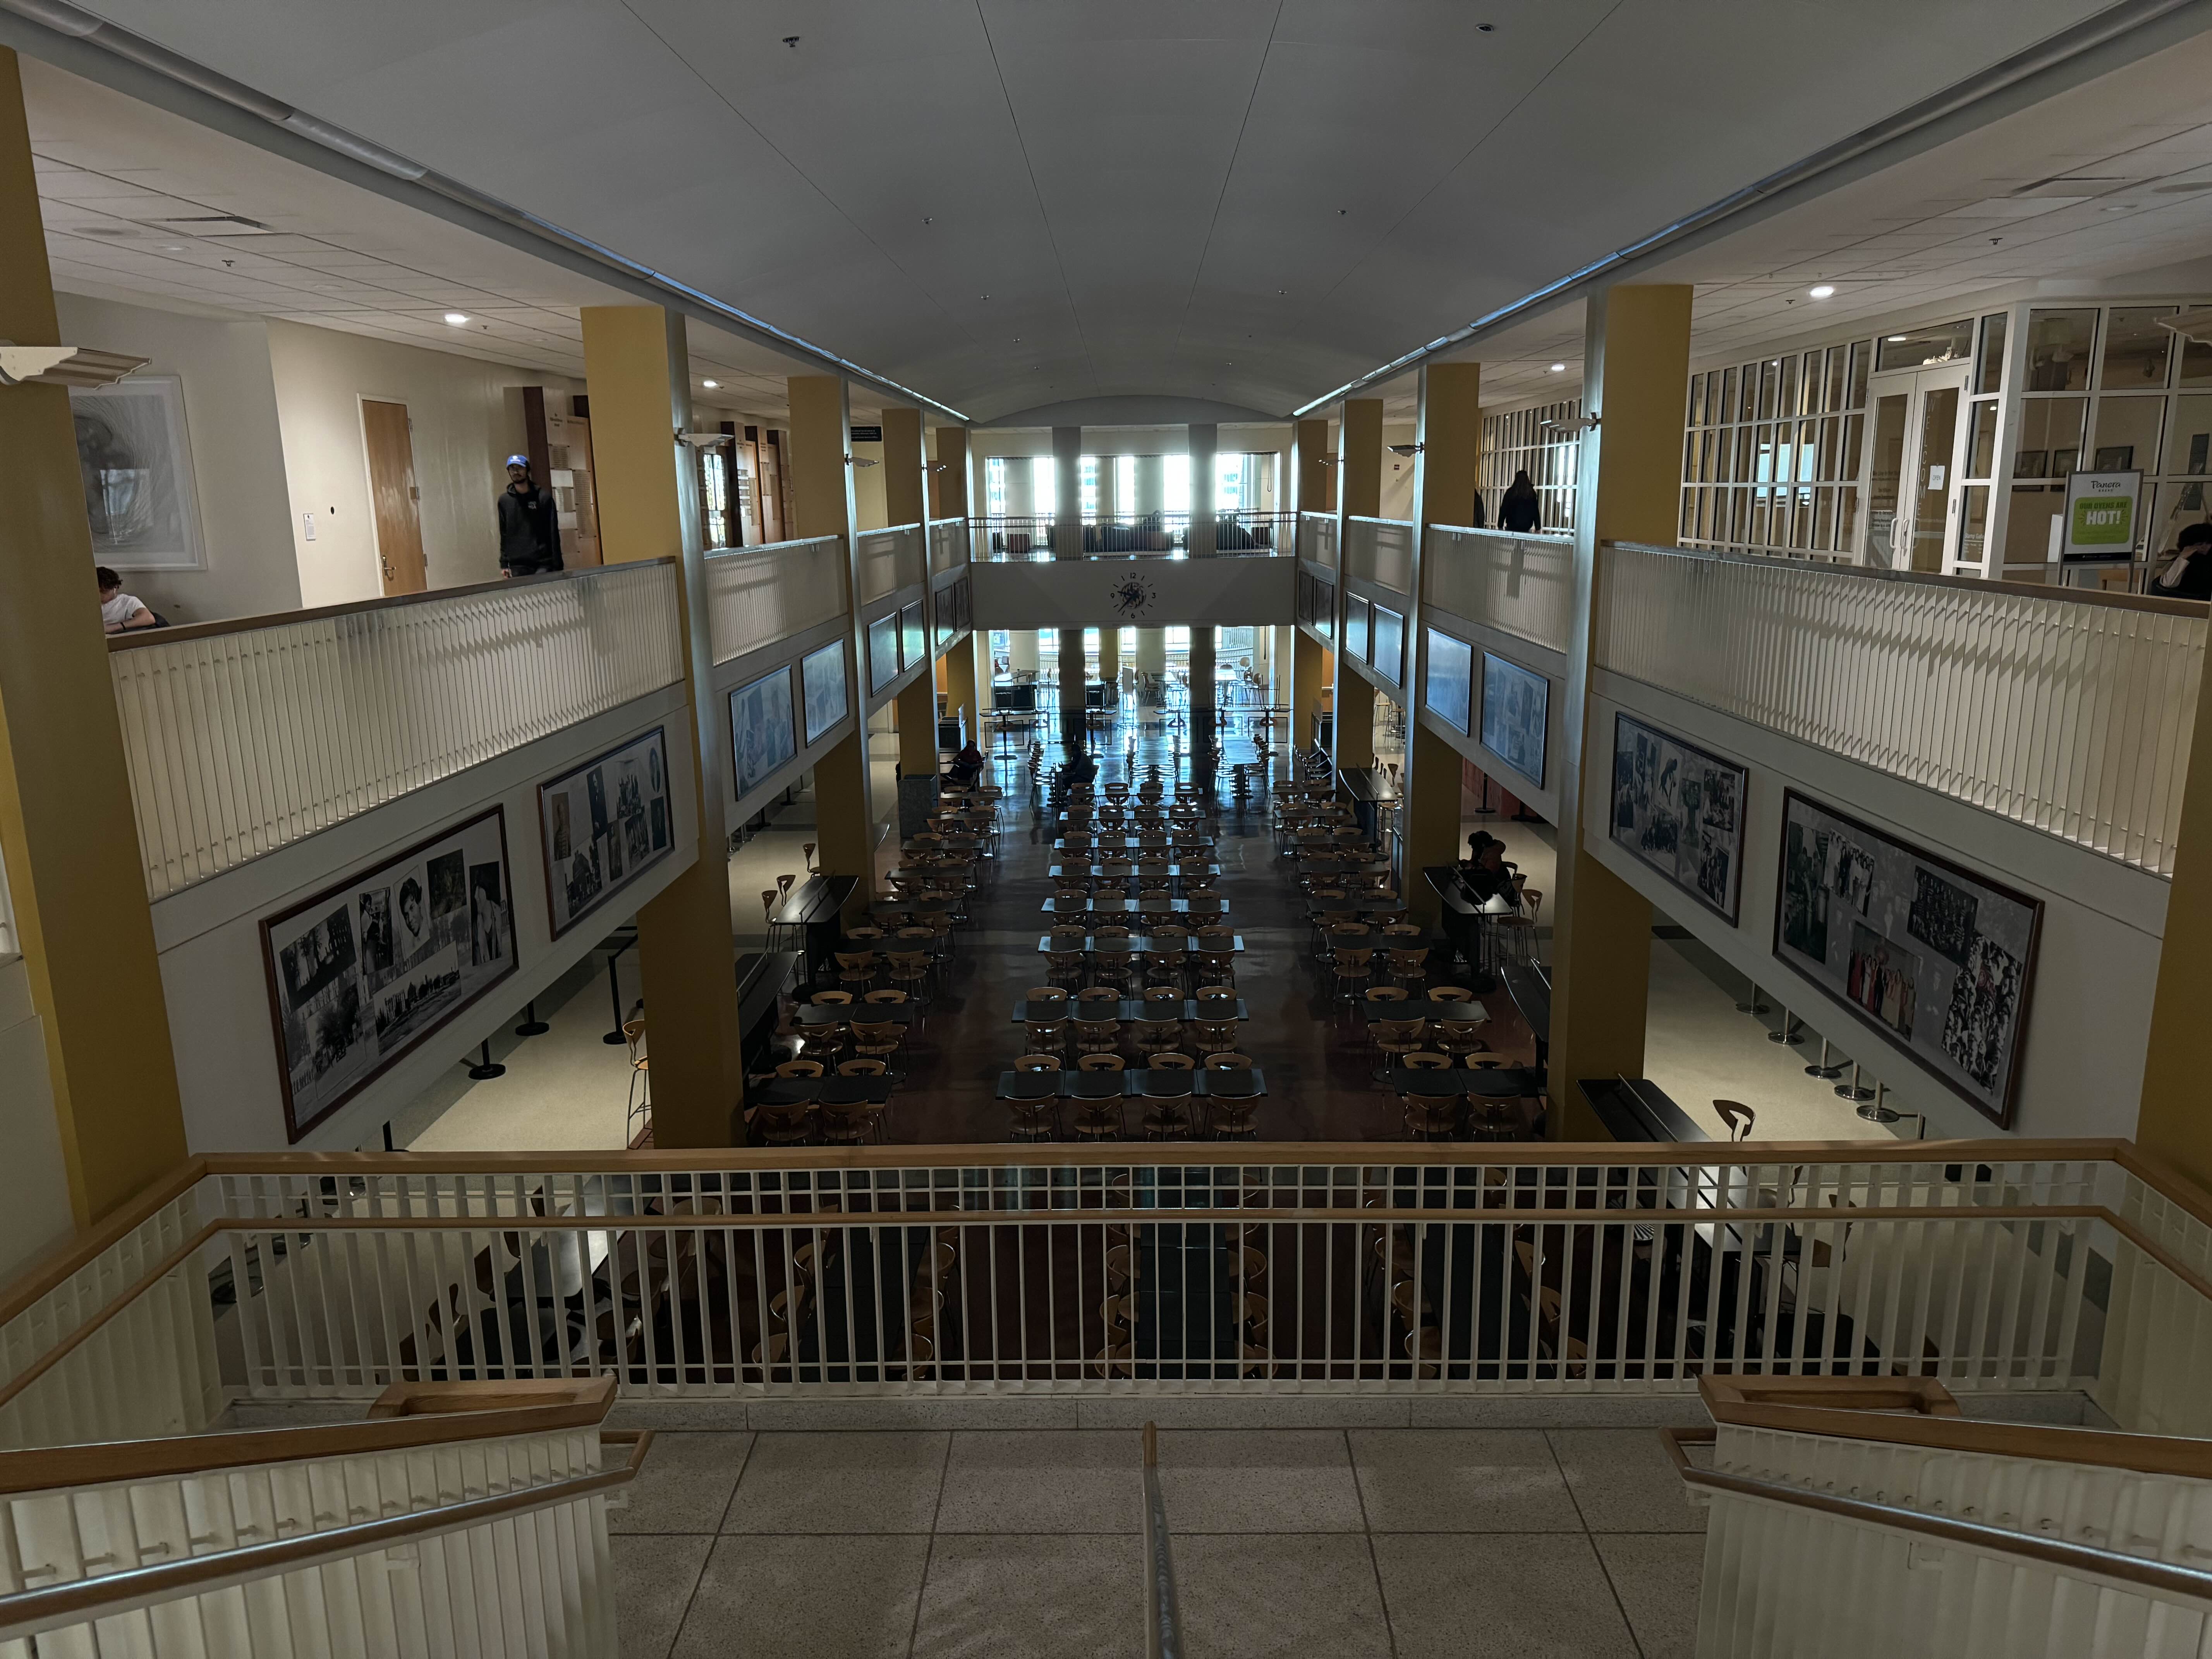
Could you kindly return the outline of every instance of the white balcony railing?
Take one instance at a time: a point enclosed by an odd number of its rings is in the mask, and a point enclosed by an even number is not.
[[[659,560],[271,617],[115,636],[109,654],[150,898],[160,899],[435,781],[678,680],[683,672],[676,565]]]
[[[857,533],[855,540],[860,601],[865,605],[926,581],[928,571],[924,526],[917,524]]]
[[[1225,509],[1214,515],[1212,544],[1206,545],[1202,518],[1194,527],[1191,514],[1182,511],[1127,512],[1087,519],[1081,526],[1081,558],[1170,557],[1243,557],[1290,555],[1295,537],[1294,514],[1271,511]],[[980,562],[1048,562],[1054,559],[1054,514],[996,515],[974,520],[975,558]]]
[[[1446,1149],[1248,1146],[1224,1164],[1206,1147],[865,1149],[857,1154],[675,1153],[484,1157],[447,1174],[428,1158],[228,1156],[195,1165],[199,1241],[114,1284],[92,1317],[50,1322],[0,1395],[0,1441],[27,1444],[192,1429],[204,1381],[166,1391],[186,1403],[157,1416],[112,1398],[159,1380],[163,1339],[188,1357],[213,1350],[207,1262],[227,1268],[228,1379],[249,1400],[360,1399],[400,1382],[614,1377],[625,1393],[702,1398],[1141,1393],[1407,1395],[1688,1394],[1704,1374],[1849,1375],[1902,1364],[1963,1389],[2090,1395],[2128,1429],[2194,1435],[2212,1427],[2202,1354],[2212,1333],[2212,1288],[2195,1269],[2212,1232],[2189,1204],[2150,1220],[2124,1142],[1869,1144],[1843,1162],[1814,1145]],[[40,1309],[63,1291],[58,1279],[17,1301]]]
[[[2198,605],[1622,544],[1601,550],[1596,656],[1598,665],[2160,875],[2171,875],[2205,648],[2206,611]]]
[[[1520,535],[1498,531],[1433,526],[1426,530],[1423,552],[1424,602],[1564,653],[1568,649],[1572,613],[1573,544],[1571,538]]]
[[[1412,593],[1414,526],[1408,521],[1353,517],[1346,519],[1342,552],[1342,568],[1346,575],[1363,580],[1407,596]]]
[[[1336,514],[1306,511],[1299,515],[1297,528],[1297,550],[1299,557],[1334,568],[1338,562]]]
[[[713,658],[717,665],[848,614],[846,553],[842,538],[830,537],[714,552],[706,560],[706,588]]]

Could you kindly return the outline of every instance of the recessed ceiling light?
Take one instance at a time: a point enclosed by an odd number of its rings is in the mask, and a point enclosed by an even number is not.
[[[1493,32],[1496,26],[1492,23],[1485,23],[1477,24],[1478,32],[1487,33]]]
[[[1554,362],[1549,366],[1549,372],[1555,373],[1565,372],[1566,366],[1564,362]]]
[[[717,389],[720,384],[716,380],[708,379],[702,380],[702,386],[707,389]]]
[[[1808,290],[1810,297],[1819,300],[1824,300],[1831,297],[1835,294],[1836,290],[1833,285],[1823,283],[1814,287]]]
[[[457,312],[449,312],[444,314],[444,320],[447,324],[458,326],[465,325],[471,319],[466,314]]]
[[[182,245],[165,245],[164,252],[180,252],[185,251]]]
[[[1907,339],[1907,336],[1901,334],[1894,334],[1885,337],[1887,343],[1902,343]]]

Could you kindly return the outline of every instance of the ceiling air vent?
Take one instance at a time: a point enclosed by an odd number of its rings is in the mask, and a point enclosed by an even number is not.
[[[238,215],[211,215],[167,219],[155,222],[158,225],[192,235],[208,237],[266,235],[280,234],[264,223]]]

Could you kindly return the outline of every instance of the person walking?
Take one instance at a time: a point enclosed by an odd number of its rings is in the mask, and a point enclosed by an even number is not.
[[[508,484],[497,501],[501,538],[500,563],[503,578],[561,571],[563,567],[557,530],[554,497],[531,477],[529,458],[518,453],[507,458]]]
[[[1541,528],[1539,496],[1527,471],[1523,469],[1516,471],[1513,481],[1501,498],[1498,516],[1498,528],[1510,532],[1522,533],[1539,532]]]

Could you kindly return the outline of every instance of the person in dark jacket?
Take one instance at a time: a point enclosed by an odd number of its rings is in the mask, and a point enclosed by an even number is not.
[[[1541,530],[1538,493],[1524,468],[1516,471],[1514,480],[1500,499],[1498,529],[1516,533],[1534,532]]]
[[[2204,600],[2212,599],[2212,524],[2198,523],[2184,527],[2178,537],[2174,558],[2150,585],[2148,591],[2152,596]]]
[[[563,568],[558,537],[554,497],[531,477],[528,457],[518,453],[507,457],[508,485],[497,501],[501,544],[500,561],[502,576],[510,577],[560,571]]]

